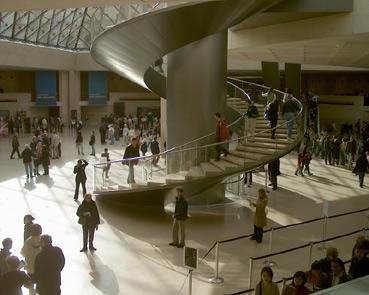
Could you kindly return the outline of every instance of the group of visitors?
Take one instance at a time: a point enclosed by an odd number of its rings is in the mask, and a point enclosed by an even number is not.
[[[338,250],[334,247],[327,248],[325,257],[312,263],[310,270],[306,271],[298,271],[293,275],[292,282],[284,287],[281,294],[284,295],[302,295],[309,294],[341,284],[353,279],[356,279],[364,276],[369,275],[369,258],[367,257],[369,250],[369,241],[363,236],[359,236],[353,248],[350,266],[348,272],[346,272],[345,264],[342,259],[338,257]],[[276,283],[273,282],[273,270],[269,267],[264,267],[261,272],[261,281],[255,286],[255,295],[279,295],[279,289]]]

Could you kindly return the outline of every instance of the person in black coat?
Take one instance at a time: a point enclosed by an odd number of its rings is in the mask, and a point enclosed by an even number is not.
[[[157,137],[154,137],[154,139],[151,143],[150,145],[151,153],[154,155],[152,160],[152,164],[156,167],[159,160],[160,156],[156,156],[160,154],[160,150],[159,143],[157,140]]]
[[[278,186],[277,185],[277,177],[279,173],[280,160],[278,159],[276,159],[268,164],[268,170],[270,182],[272,183],[273,190],[277,190]]]
[[[34,269],[35,269],[34,275],[34,279],[36,283],[36,289],[39,295],[60,295],[61,293],[60,287],[61,283],[61,272],[64,267],[65,263],[65,258],[63,253],[61,249],[52,245],[52,240],[51,236],[47,235],[42,235],[40,239],[41,251],[36,257]]]
[[[89,163],[85,160],[78,160],[77,163],[74,168],[73,173],[76,174],[75,178],[75,182],[76,186],[75,189],[74,200],[77,200],[79,195],[79,187],[81,183],[82,185],[83,193],[83,197],[86,193],[86,186],[85,186],[87,178],[85,171],[85,169],[88,164]]]
[[[89,155],[94,156],[95,156],[95,143],[96,139],[95,138],[95,134],[93,130],[92,133],[90,137],[89,144],[91,147],[91,154]]]
[[[125,150],[124,157],[123,155],[123,160],[127,159],[132,158],[140,157],[139,148],[139,143],[137,138],[133,138],[131,143]],[[127,179],[127,183],[129,184],[133,184],[135,183],[134,174],[134,165],[138,165],[138,158],[134,160],[126,161],[122,161],[123,166],[124,164],[129,166],[129,173]]]
[[[42,145],[41,161],[44,171],[43,175],[47,175],[48,177],[49,173],[50,157],[49,149],[46,145]]]
[[[101,144],[105,144],[106,142],[105,143],[106,137],[106,133],[107,127],[105,123],[104,122],[100,125],[99,130],[100,134],[100,138]]]
[[[95,230],[97,230],[100,223],[100,218],[98,210],[96,204],[92,199],[91,194],[87,193],[84,198],[83,202],[78,208],[77,213],[76,213],[79,218],[79,223],[82,224],[83,234],[83,247],[79,252],[83,252],[87,251],[87,240],[89,243],[89,247],[90,251],[97,251],[93,244]]]
[[[278,116],[279,104],[276,98],[268,105],[268,110],[267,108],[268,114],[268,119],[270,122],[270,127],[272,130],[272,137],[270,138],[274,139],[275,137],[276,129],[272,129],[277,126]]]
[[[33,169],[32,165],[33,155],[32,151],[28,144],[26,144],[25,147],[26,148],[22,151],[21,156],[23,160],[23,164],[24,164],[27,177],[27,178],[31,177],[32,179],[33,175]]]
[[[365,154],[362,150],[360,154],[359,152],[359,156],[356,162],[355,168],[354,168],[352,172],[359,176],[359,183],[361,188],[363,188],[365,174],[367,171],[369,167],[369,164]]]
[[[173,218],[174,219],[173,224],[173,233],[172,231],[173,242],[169,243],[170,246],[175,246],[178,248],[183,248],[185,244],[185,226],[184,222],[188,217],[188,204],[184,197],[183,192],[183,188],[179,187],[176,189],[177,193],[175,206],[175,210]],[[180,230],[180,236],[178,235]]]
[[[369,248],[368,241],[364,240],[358,243],[355,250],[355,254],[351,261],[351,264],[348,272],[352,277],[354,279],[368,275],[369,275],[369,259],[367,256]]]
[[[22,158],[21,157],[19,150],[19,144],[20,146],[17,134],[14,134],[13,138],[12,139],[12,151],[10,157],[10,159],[14,159],[13,156],[15,152],[17,153],[18,157],[18,158]]]
[[[31,227],[34,223],[33,224],[34,217],[32,215],[28,214],[26,215],[25,215],[23,219],[24,225],[24,243],[31,235]]]

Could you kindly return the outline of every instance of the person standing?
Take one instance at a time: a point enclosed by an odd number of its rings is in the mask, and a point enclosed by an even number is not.
[[[364,152],[362,150],[359,154],[359,156],[356,162],[356,164],[352,172],[356,175],[360,176],[359,177],[359,184],[362,189],[364,186],[364,180],[365,174],[367,171],[369,167],[369,163]]]
[[[364,240],[358,243],[355,250],[355,254],[353,258],[352,256],[350,267],[348,272],[352,277],[354,279],[369,275],[369,259],[367,256],[369,248],[368,241]]]
[[[267,223],[266,212],[266,207],[268,203],[268,198],[266,193],[264,189],[259,189],[258,192],[258,198],[256,202],[256,203],[250,201],[250,206],[252,206],[256,208],[255,216],[254,221],[254,233],[252,237],[251,238],[252,240],[256,240],[257,244],[262,242],[263,234],[263,227],[265,227]]]
[[[264,267],[261,271],[261,281],[256,285],[255,290],[255,295],[279,295],[279,289],[277,284],[272,281],[273,277],[273,272],[271,268],[269,267]]]
[[[275,139],[276,128],[278,120],[278,112],[279,104],[277,99],[274,99],[271,103],[267,105],[268,120],[270,121],[270,126],[272,135],[271,138],[274,139]]]
[[[95,230],[97,230],[100,223],[100,218],[98,210],[95,201],[92,200],[92,195],[89,193],[85,193],[84,199],[82,203],[78,208],[76,213],[79,218],[79,222],[82,226],[83,234],[83,247],[79,252],[83,252],[87,251],[87,240],[88,242],[90,251],[97,251],[93,244],[94,238]]]
[[[247,111],[244,115],[245,120],[244,139],[244,143],[246,143],[248,138],[252,143],[254,140],[255,130],[256,126],[256,122],[259,115],[258,111],[256,107],[253,103],[252,101],[246,100],[247,107]]]
[[[47,146],[46,145],[42,145],[41,161],[44,171],[43,175],[44,175],[48,176],[49,174],[50,156],[49,150]]]
[[[347,144],[346,149],[347,159],[348,159],[347,163],[348,169],[351,169],[352,165],[355,160],[355,157],[357,149],[357,145],[356,141],[353,136],[350,136],[350,138]]]
[[[58,159],[60,157],[59,152],[60,137],[58,133],[54,130],[51,136],[51,153],[52,159]]]
[[[224,146],[227,144],[221,142],[227,141],[230,137],[228,128],[224,119],[222,119],[221,115],[219,112],[215,113],[215,118],[217,122],[215,136],[216,134],[216,142],[220,144],[216,144],[216,157],[215,161],[219,161],[220,160],[220,156],[222,152],[224,153],[224,157],[226,157],[229,153],[228,149]]]
[[[41,252],[41,246],[40,242],[42,231],[42,227],[38,224],[33,224],[30,229],[30,233],[31,235],[25,242],[21,250],[21,253],[25,259],[26,263],[26,268],[28,275],[32,278],[33,278],[35,270],[34,271],[34,266],[37,255]]]
[[[106,125],[103,121],[99,128],[100,136],[100,138],[101,144],[105,144],[106,136]]]
[[[42,235],[40,240],[41,248],[41,252],[37,255],[35,263],[35,272],[34,276],[36,284],[36,288],[37,292],[41,295],[60,295],[61,293],[60,287],[61,283],[61,272],[64,267],[65,263],[65,258],[62,250],[58,247],[52,245],[52,239],[50,235]]]
[[[292,134],[295,116],[295,114],[299,109],[297,105],[294,100],[290,97],[287,97],[286,101],[283,103],[282,110],[282,114],[287,122],[286,121],[287,130],[287,134],[288,140],[291,140],[292,138]]]
[[[33,224],[34,217],[32,215],[28,214],[26,215],[25,215],[23,219],[24,227],[24,243],[31,235],[31,228],[34,223]]]
[[[176,188],[177,193],[175,206],[175,210],[173,218],[173,222],[172,235],[173,241],[168,245],[172,246],[176,246],[178,248],[183,248],[185,244],[185,221],[188,217],[188,204],[184,197],[183,192],[183,188],[179,187]],[[180,236],[179,234],[180,231]]]
[[[10,157],[10,159],[14,159],[13,156],[15,152],[17,153],[18,157],[18,158],[22,158],[21,157],[19,150],[19,144],[20,146],[17,133],[16,132],[13,136],[12,141],[12,151]]]
[[[333,287],[337,285],[345,283],[349,281],[350,281],[350,277],[348,275],[345,270],[345,266],[343,261],[339,258],[334,258],[331,262],[331,268],[332,272],[330,275],[330,279],[331,287]]]
[[[32,152],[28,144],[25,144],[25,149],[22,151],[21,156],[23,160],[23,164],[24,164],[27,177],[27,178],[32,177],[30,178],[34,177],[33,173],[32,160]]]
[[[95,156],[95,144],[96,138],[95,140],[95,135],[94,131],[92,131],[89,142],[89,144],[91,147],[91,154],[89,155],[94,156]]]
[[[280,160],[278,159],[271,161],[268,165],[268,170],[270,181],[272,184],[273,190],[277,190],[278,186],[277,185],[277,177],[279,173]]]
[[[78,155],[82,154],[83,155],[84,155],[83,148],[83,137],[81,131],[78,131],[77,134],[76,141],[75,141],[77,149]]]
[[[110,163],[110,155],[107,147],[106,149],[105,147],[104,151],[105,152],[101,154],[101,157],[100,162],[106,165],[104,166],[103,167],[103,171],[102,175],[103,179],[104,180],[109,178],[109,172],[111,164]]]
[[[294,275],[293,278],[292,283],[285,286],[282,291],[282,295],[306,295],[312,293],[306,287],[305,285],[306,281],[306,277],[305,273],[301,271],[297,271]]]
[[[138,165],[138,159],[130,160],[128,161],[127,159],[140,157],[139,150],[139,142],[137,138],[133,138],[131,144],[126,148],[124,153],[123,160],[127,160],[122,162],[123,165],[128,165],[129,167],[129,171],[127,179],[127,184],[133,184],[135,183],[134,174],[134,165]]]
[[[10,238],[6,238],[2,241],[2,245],[3,247],[0,251],[0,278],[6,273],[9,271],[6,261],[7,257],[11,256],[11,251],[10,251],[12,248],[13,242]]]
[[[251,187],[252,183],[252,171],[248,171],[250,172],[245,172],[244,175],[244,185],[247,185],[248,182],[248,187]]]
[[[75,178],[75,182],[76,186],[75,189],[74,200],[77,200],[78,198],[79,192],[79,188],[80,184],[82,184],[83,194],[84,196],[86,193],[86,186],[85,186],[87,178],[85,171],[85,169],[88,164],[89,163],[85,160],[78,160],[77,163],[74,168],[73,173],[76,174]]]
[[[159,141],[158,143],[157,138],[156,135],[150,145],[151,152],[153,156],[152,163],[156,167],[159,160],[160,156],[159,157],[160,152]]]
[[[270,87],[266,93],[262,93],[262,97],[265,97],[266,99],[266,105],[270,104],[270,103],[276,99],[276,94],[274,92],[274,88],[272,87]]]

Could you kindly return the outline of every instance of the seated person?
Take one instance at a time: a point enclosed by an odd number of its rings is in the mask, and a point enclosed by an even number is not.
[[[369,242],[365,240],[358,243],[355,250],[355,256],[352,258],[350,267],[349,272],[349,273],[353,279],[359,278],[364,276],[369,275],[369,259],[367,256],[369,247],[368,243]]]
[[[331,266],[332,272],[330,275],[331,287],[344,283],[350,280],[350,278],[346,273],[344,264],[342,260],[338,258],[336,258],[331,261]]]
[[[328,275],[322,271],[322,269],[320,261],[314,261],[311,266],[310,270],[306,272],[306,287],[311,291],[315,291],[328,288],[330,284],[329,281]]]
[[[283,288],[282,295],[304,295],[309,294],[312,292],[307,288],[305,287],[306,279],[305,273],[301,271],[299,271],[294,274],[292,283],[288,285],[287,285]]]

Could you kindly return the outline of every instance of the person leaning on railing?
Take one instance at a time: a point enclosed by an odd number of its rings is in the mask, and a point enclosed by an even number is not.
[[[271,268],[269,267],[264,267],[261,271],[261,281],[256,285],[255,290],[255,295],[279,295],[279,289],[277,284],[272,281],[273,277],[273,272]]]
[[[319,290],[328,288],[330,285],[328,274],[322,271],[322,267],[320,261],[314,261],[311,266],[311,269],[305,273],[306,277],[306,287],[311,291],[317,291]]]
[[[282,295],[306,295],[311,293],[308,288],[305,287],[306,279],[305,273],[301,271],[297,271],[294,275],[293,278],[292,283],[287,285],[283,288]]]
[[[135,158],[140,156],[139,151],[139,142],[137,138],[133,138],[131,144],[126,148],[124,153],[123,160],[127,161],[122,161],[123,166],[124,165],[128,165],[129,167],[129,173],[127,179],[127,183],[129,184],[133,184],[135,183],[134,174],[134,165],[138,165],[138,159],[132,160],[128,160],[125,159]]]

